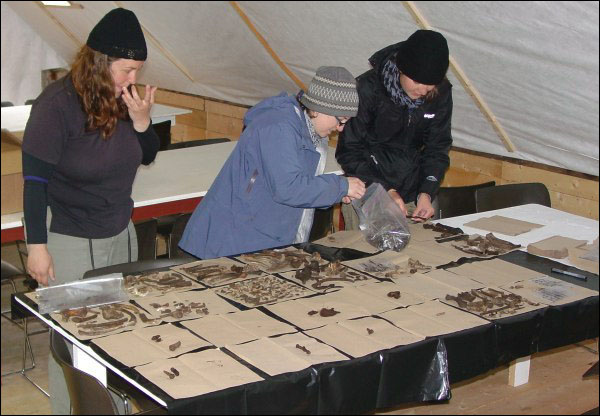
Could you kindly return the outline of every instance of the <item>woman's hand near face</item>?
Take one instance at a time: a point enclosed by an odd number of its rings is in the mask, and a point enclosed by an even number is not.
[[[55,277],[52,258],[47,249],[47,244],[31,244],[27,246],[28,251],[27,268],[27,273],[31,275],[37,282],[45,286],[48,286],[48,278],[55,281]]]
[[[157,88],[146,85],[146,89],[144,99],[141,99],[134,85],[131,87],[131,94],[127,88],[123,88],[121,97],[122,97],[129,110],[129,114],[133,122],[134,129],[138,132],[143,132],[147,130],[151,122],[150,113],[151,108],[154,101],[154,94]]]

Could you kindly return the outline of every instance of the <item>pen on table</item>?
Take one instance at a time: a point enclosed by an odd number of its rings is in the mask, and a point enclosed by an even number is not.
[[[577,273],[571,272],[556,268],[552,268],[551,271],[555,273],[561,274],[573,277],[580,280],[587,281],[587,276],[582,275]]]

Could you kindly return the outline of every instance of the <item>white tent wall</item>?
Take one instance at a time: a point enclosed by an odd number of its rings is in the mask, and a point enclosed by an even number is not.
[[[11,102],[16,105],[23,105],[26,100],[35,98],[41,93],[41,70],[67,66],[65,59],[49,46],[41,36],[15,13],[5,2],[1,2],[1,100]]]
[[[449,70],[448,77],[454,86],[453,138],[455,147],[501,156],[505,156],[598,176],[599,96],[599,26],[599,2],[412,2],[431,26],[446,36],[452,55],[486,103],[516,148],[516,152],[508,152],[497,133],[453,72]],[[146,30],[149,56],[139,81],[165,89],[248,105],[281,91],[298,92],[298,84],[278,65],[229,2],[106,2],[80,2],[82,9],[43,9],[35,2],[20,2],[2,2],[2,42],[5,47],[5,3],[18,14],[6,13],[12,27],[22,25],[21,18],[30,26],[19,30],[37,32],[60,57],[69,62],[96,22],[109,10],[119,5],[133,10]],[[264,2],[240,1],[238,5],[282,62],[303,84],[308,84],[317,67],[324,65],[344,65],[356,76],[369,69],[367,58],[379,49],[405,39],[419,27],[403,2]],[[25,33],[2,50],[2,96],[5,100],[5,84],[18,84],[20,75],[6,67],[28,48],[24,44],[37,35]],[[39,71],[40,65],[32,65],[32,69]]]

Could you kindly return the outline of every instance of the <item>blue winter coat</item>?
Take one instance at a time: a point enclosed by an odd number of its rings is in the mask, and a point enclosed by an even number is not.
[[[247,112],[244,121],[246,127],[233,151],[206,195],[197,207],[189,221],[179,244],[181,248],[197,257],[205,259],[237,254],[294,243],[304,208],[326,208],[340,201],[348,193],[348,183],[346,178],[333,174],[315,175],[320,156],[312,143],[303,113],[299,108],[295,98],[283,93],[261,102]]]

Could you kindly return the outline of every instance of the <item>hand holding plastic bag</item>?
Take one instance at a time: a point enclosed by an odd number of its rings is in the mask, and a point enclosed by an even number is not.
[[[400,251],[405,248],[409,241],[411,236],[406,218],[398,206],[392,199],[381,185],[377,183],[373,183],[367,189],[364,196],[361,199],[353,200],[352,204],[356,211],[360,221],[359,226],[369,243],[380,250],[387,250]]]

